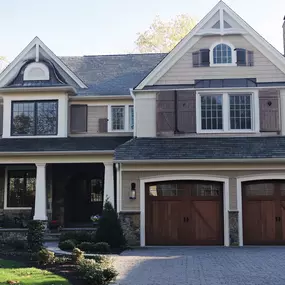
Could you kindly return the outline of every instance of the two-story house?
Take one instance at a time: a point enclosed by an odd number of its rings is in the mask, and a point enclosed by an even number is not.
[[[101,212],[103,203],[107,198],[115,206],[122,220],[127,239],[142,246],[149,245],[189,245],[272,244],[285,243],[285,107],[285,58],[221,0],[169,54],[136,54],[74,57],[58,57],[39,39],[35,38],[0,75],[0,128],[2,136],[0,140],[0,211],[5,225],[12,226],[26,217],[42,220],[52,219],[57,220],[65,227],[77,227],[90,223],[90,216]]]

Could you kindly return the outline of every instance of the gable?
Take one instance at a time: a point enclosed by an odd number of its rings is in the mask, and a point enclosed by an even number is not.
[[[194,84],[194,80],[205,79],[241,78],[256,78],[258,82],[276,82],[285,81],[285,74],[278,68],[261,52],[254,46],[242,35],[231,35],[222,37],[218,36],[204,36],[181,57],[161,78],[154,83],[154,85],[181,84]],[[222,41],[231,43],[236,48],[242,48],[254,52],[254,66],[236,66],[202,67],[193,67],[192,53],[200,50],[201,49],[209,49],[212,45]]]

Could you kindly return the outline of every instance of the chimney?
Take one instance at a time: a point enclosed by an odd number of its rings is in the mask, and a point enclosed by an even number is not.
[[[284,53],[284,57],[285,55],[285,17],[284,15],[283,22],[283,27],[282,25],[283,29],[283,39]]]

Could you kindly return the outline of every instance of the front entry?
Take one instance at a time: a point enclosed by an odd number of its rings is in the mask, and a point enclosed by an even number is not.
[[[265,180],[263,181],[258,181],[244,182],[242,186],[243,192],[243,222],[244,244],[252,245],[273,244],[285,244],[285,180]]]
[[[146,245],[223,245],[223,184],[218,182],[198,181],[171,181],[167,182],[150,183],[146,184]]]

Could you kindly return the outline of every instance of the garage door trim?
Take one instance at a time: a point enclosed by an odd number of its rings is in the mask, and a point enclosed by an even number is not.
[[[243,220],[242,205],[243,207],[242,198],[242,183],[245,182],[251,181],[268,180],[285,180],[285,174],[277,173],[275,173],[270,174],[259,174],[248,176],[237,177],[236,181],[237,183],[237,201],[238,221],[239,242],[239,246],[243,246]]]
[[[224,222],[224,245],[229,247],[229,178],[221,176],[189,175],[164,175],[162,176],[157,176],[140,179],[140,208],[141,212],[140,223],[140,244],[143,248],[146,244],[145,243],[145,187],[145,183],[158,182],[168,181],[183,180],[191,180],[210,181],[223,182],[223,204],[224,210],[223,208]]]

